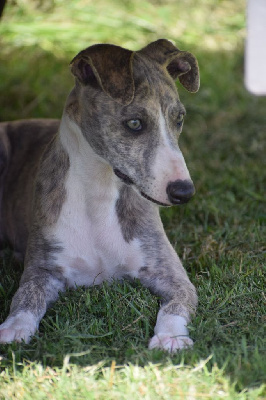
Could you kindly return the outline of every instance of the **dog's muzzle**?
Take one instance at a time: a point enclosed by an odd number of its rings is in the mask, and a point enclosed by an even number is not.
[[[168,183],[166,190],[168,197],[169,201],[173,204],[175,205],[187,203],[195,193],[195,188],[191,180],[176,180],[176,181]]]
[[[115,169],[114,168],[114,172],[116,176],[122,180],[125,184],[130,185],[134,185],[134,181],[128,176],[120,171],[121,170]],[[152,198],[146,194],[142,191],[139,191],[141,195],[141,196],[154,203],[158,205],[164,206],[168,206],[170,205],[157,201],[157,200]]]
[[[192,181],[186,180],[176,180],[176,181],[168,183],[166,190],[169,200],[172,205],[175,205],[187,203],[194,194],[195,193],[195,189]],[[133,185],[134,181],[128,176],[117,169],[114,170],[115,175],[122,180],[125,184],[129,185]],[[149,196],[141,190],[140,193],[143,197],[156,204],[163,206],[170,206],[170,204],[166,204],[159,201]]]

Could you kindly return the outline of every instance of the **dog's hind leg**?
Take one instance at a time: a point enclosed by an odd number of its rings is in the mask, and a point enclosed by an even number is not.
[[[160,296],[162,303],[158,315],[153,337],[149,344],[149,349],[160,348],[172,353],[180,349],[192,346],[194,342],[189,338],[187,324],[190,320],[190,316],[195,312],[197,304],[197,296],[196,291],[193,285],[190,281],[177,255],[169,244],[167,247],[167,256],[163,258],[161,253],[157,260],[153,266],[142,267],[139,272],[139,278],[142,284],[147,287],[155,294]]]

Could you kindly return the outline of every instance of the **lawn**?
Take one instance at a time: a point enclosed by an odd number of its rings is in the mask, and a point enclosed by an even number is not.
[[[158,300],[137,282],[133,284],[115,282],[110,286],[82,288],[62,294],[58,302],[47,312],[38,332],[29,345],[21,344],[0,345],[0,399],[250,399],[265,398],[266,357],[265,328],[265,215],[266,166],[265,162],[266,98],[255,97],[247,92],[243,84],[245,23],[245,1],[183,0],[151,0],[104,1],[76,0],[65,2],[61,0],[46,1],[14,0],[7,4],[0,26],[0,121],[36,117],[60,117],[66,97],[73,84],[68,64],[78,51],[96,42],[110,42],[133,49],[138,49],[153,40],[163,37],[173,40],[179,48],[193,52],[198,57],[201,73],[201,90],[196,94],[187,93],[178,83],[179,94],[188,111],[180,143],[197,190],[196,196],[188,205],[160,210],[168,237],[182,260],[199,294],[198,312],[189,327],[195,348],[170,356],[159,350],[147,351],[147,343],[152,334],[159,305]],[[7,316],[12,296],[16,291],[23,266],[14,263],[11,250],[7,248],[0,263],[0,323]]]

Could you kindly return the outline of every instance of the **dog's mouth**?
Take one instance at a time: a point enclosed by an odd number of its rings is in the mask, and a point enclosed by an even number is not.
[[[117,177],[121,179],[124,183],[129,185],[134,184],[133,180],[125,174],[120,171],[121,170],[115,169],[114,168],[114,172]]]
[[[119,170],[118,169],[114,169],[114,172],[116,176],[122,180],[125,184],[129,185],[133,185],[138,189],[134,182],[130,177],[123,173]],[[168,207],[171,205],[167,204],[160,202],[157,200],[152,198],[146,194],[142,191],[138,190],[141,195],[141,196],[154,203],[161,206]]]

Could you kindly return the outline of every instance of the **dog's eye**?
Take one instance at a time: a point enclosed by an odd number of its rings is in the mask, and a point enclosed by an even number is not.
[[[180,128],[182,125],[184,121],[184,114],[179,114],[177,121],[177,128]]]
[[[142,125],[141,120],[137,119],[133,119],[126,122],[127,125],[131,130],[138,131],[142,129]]]

